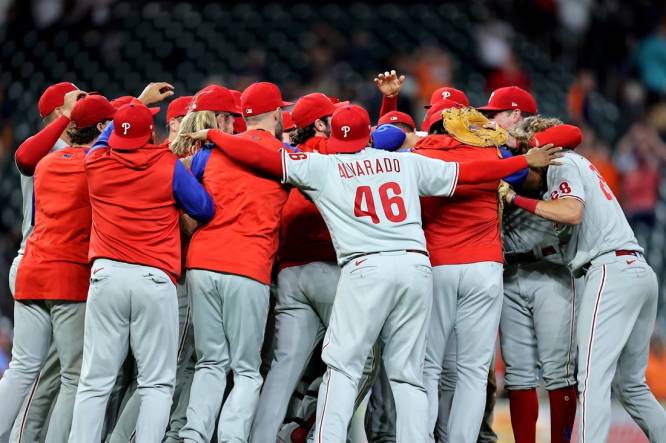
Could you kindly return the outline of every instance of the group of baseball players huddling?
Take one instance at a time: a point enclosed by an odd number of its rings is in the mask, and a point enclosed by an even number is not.
[[[514,86],[495,90],[484,107],[471,108],[463,91],[444,86],[434,92],[419,132],[411,116],[397,110],[397,98],[405,77],[389,71],[374,79],[384,98],[376,127],[363,107],[316,92],[297,99],[290,113],[277,85],[258,81],[241,92],[211,84],[193,96],[173,98],[167,109],[168,139],[159,142],[152,126],[157,104],[175,94],[169,83],[150,83],[138,97],[107,98],[63,82],[48,87],[37,103],[45,127],[21,144],[16,153],[24,201],[23,242],[11,269],[10,284],[15,299],[13,359],[0,382],[0,442],[210,442],[217,431],[217,442],[346,442],[353,412],[369,394],[365,423],[368,442],[463,442],[497,441],[490,427],[494,402],[494,354],[498,328],[516,443],[535,442],[538,404],[536,389],[543,381],[549,397],[551,442],[570,442],[577,409],[579,443],[606,442],[610,428],[611,389],[651,442],[666,442],[666,413],[645,382],[649,342],[657,311],[658,283],[615,197],[595,167],[574,150],[581,141],[580,129],[537,114],[537,103],[528,92]]]

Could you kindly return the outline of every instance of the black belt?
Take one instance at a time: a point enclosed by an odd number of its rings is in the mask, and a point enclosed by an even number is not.
[[[410,253],[416,253],[424,255],[429,258],[429,254],[425,251],[421,250],[407,249],[406,250],[386,251],[381,251],[364,253],[354,256],[348,260],[345,264],[346,264],[356,259],[367,256],[379,254],[386,252],[397,252],[404,251]]]
[[[552,246],[548,246],[541,249],[541,257],[538,256],[532,251],[509,253],[505,254],[505,262],[510,265],[517,264],[534,263],[539,261],[543,258],[549,256],[557,254],[556,248]]]

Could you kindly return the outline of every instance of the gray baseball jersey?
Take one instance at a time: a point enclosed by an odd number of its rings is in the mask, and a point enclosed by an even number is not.
[[[579,439],[581,443],[604,442],[607,438],[610,426],[610,391],[613,383],[621,403],[651,441],[666,441],[666,413],[650,391],[645,379],[650,337],[655,322],[658,292],[656,275],[644,258],[640,247],[616,199],[600,174],[590,162],[576,153],[567,151],[561,160],[561,165],[549,167],[548,177],[549,199],[576,198],[585,205],[583,221],[574,227],[571,239],[565,249],[565,256],[570,270],[585,273],[585,287],[581,302],[577,331],[578,359],[578,383],[580,408]]]
[[[367,149],[351,155],[290,154],[283,151],[283,181],[297,186],[315,202],[329,229],[342,270],[329,327],[325,335],[322,357],[328,368],[319,391],[314,439],[329,441],[345,441],[363,365],[374,343],[380,335],[385,346],[383,358],[396,402],[397,412],[397,436],[399,441],[425,441],[427,404],[422,377],[427,324],[432,298],[432,275],[428,259],[423,255],[411,252],[427,250],[421,224],[419,195],[449,196],[454,192],[458,175],[458,165],[409,153],[396,153]]]
[[[457,183],[458,171],[457,163],[441,161],[410,153],[395,153],[372,149],[367,149],[353,155],[326,155],[283,152],[283,182],[298,186],[315,202],[329,229],[340,265],[361,253],[402,250],[426,250],[425,239],[421,224],[419,195],[451,196]]]
[[[546,198],[552,200],[560,198],[575,198],[585,205],[585,215],[582,223],[573,227],[570,239],[564,249],[564,257],[572,273],[578,270],[592,259],[607,252],[618,250],[630,250],[643,252],[636,239],[617,200],[599,172],[587,159],[572,151],[565,151],[560,161],[561,165],[548,168],[547,180],[549,192]]]
[[[506,206],[503,218],[503,249],[505,254],[517,252],[536,251],[540,248],[557,245],[564,241],[567,237],[566,233],[571,229],[556,228],[554,223],[522,209],[514,206]],[[559,253],[543,258],[544,260],[562,264],[562,257]]]

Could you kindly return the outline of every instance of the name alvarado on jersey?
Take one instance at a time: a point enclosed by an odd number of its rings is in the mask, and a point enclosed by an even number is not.
[[[375,175],[385,173],[400,172],[400,161],[396,158],[378,158],[373,160],[368,160],[338,163],[338,168],[341,178],[349,179],[355,177],[370,175]]]

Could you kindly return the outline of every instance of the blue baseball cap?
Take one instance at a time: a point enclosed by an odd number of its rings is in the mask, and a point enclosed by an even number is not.
[[[379,126],[373,131],[371,136],[372,142],[372,146],[376,149],[380,149],[390,151],[394,151],[400,148],[406,137],[405,132],[397,126],[390,124],[384,124]]]

